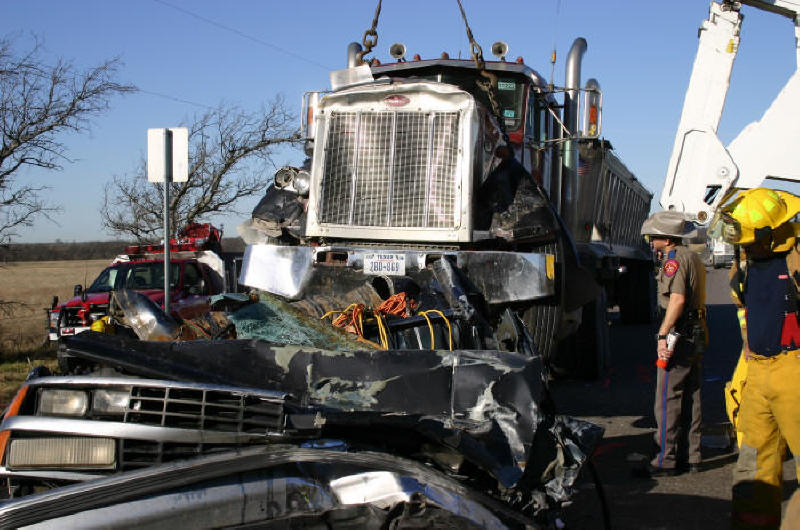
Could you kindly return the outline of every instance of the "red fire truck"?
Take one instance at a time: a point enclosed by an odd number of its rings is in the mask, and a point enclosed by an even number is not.
[[[73,298],[59,304],[56,296],[49,312],[49,337],[52,341],[90,329],[91,324],[107,314],[111,290],[132,289],[141,292],[163,307],[164,289],[163,245],[132,245],[125,248],[99,275],[89,286],[75,285]],[[180,308],[201,298],[227,291],[229,282],[228,265],[223,259],[221,248],[222,231],[209,224],[192,223],[182,230],[178,237],[170,240],[171,281],[170,310],[176,313]]]

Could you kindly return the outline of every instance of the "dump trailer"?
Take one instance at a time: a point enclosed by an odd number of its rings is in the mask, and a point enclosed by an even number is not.
[[[566,88],[555,88],[520,59],[507,61],[507,46],[497,42],[498,60],[486,62],[448,58],[405,60],[402,44],[391,47],[396,62],[359,64],[360,44],[348,47],[348,69],[331,72],[331,91],[306,93],[303,103],[303,131],[308,158],[302,167],[281,167],[250,219],[238,228],[247,245],[239,283],[278,295],[319,317],[354,306],[366,308],[366,319],[354,325],[356,333],[387,348],[433,348],[492,349],[543,355],[553,372],[593,377],[608,359],[606,304],[619,302],[625,315],[649,315],[650,254],[637,230],[648,213],[651,196],[612,151],[610,142],[600,136],[602,101],[598,82],[592,79],[581,89],[580,72],[587,41],[577,38],[568,57]],[[399,294],[407,298],[405,318],[386,318],[371,311]]]

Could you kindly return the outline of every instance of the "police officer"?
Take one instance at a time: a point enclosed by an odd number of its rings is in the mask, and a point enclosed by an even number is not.
[[[641,231],[661,257],[657,278],[657,293],[660,321],[657,336],[657,381],[654,410],[658,428],[654,438],[660,450],[644,471],[650,476],[676,475],[687,465],[692,472],[698,471],[701,460],[700,446],[701,410],[700,392],[702,355],[707,343],[707,328],[705,320],[705,269],[698,254],[682,244],[683,239],[697,236],[697,230],[679,212],[666,211],[653,214],[643,223]],[[682,417],[682,413],[690,413],[691,417]],[[676,339],[668,340],[671,332]]]

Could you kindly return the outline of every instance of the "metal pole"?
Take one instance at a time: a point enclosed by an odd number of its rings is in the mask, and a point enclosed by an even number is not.
[[[165,166],[163,215],[164,231],[164,298],[163,303],[164,307],[164,311],[168,316],[170,313],[170,244],[170,195],[169,193],[172,180],[172,131],[166,128],[165,135]]]

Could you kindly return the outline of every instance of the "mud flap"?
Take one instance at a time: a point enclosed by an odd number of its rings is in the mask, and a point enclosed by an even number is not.
[[[651,263],[644,262],[628,264],[628,272],[622,275],[616,282],[616,289],[620,312],[620,318],[623,324],[648,324],[652,322],[655,311],[655,287]]]
[[[611,353],[607,315],[605,291],[601,290],[599,296],[581,308],[581,322],[576,332],[568,336],[561,341],[550,361],[550,368],[553,375],[564,377],[574,377],[584,379],[596,379],[610,364],[610,357]]]

